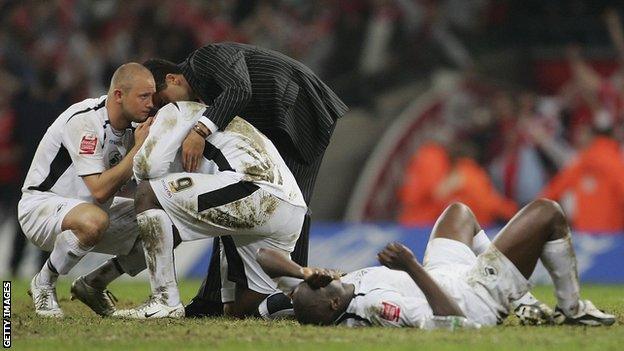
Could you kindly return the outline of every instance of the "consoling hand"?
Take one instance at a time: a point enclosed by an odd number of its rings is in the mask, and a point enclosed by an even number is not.
[[[153,121],[153,117],[148,117],[144,122],[139,124],[135,129],[134,134],[134,141],[136,146],[140,147],[143,143],[147,137],[149,133],[150,127]]]
[[[205,145],[205,139],[196,132],[191,129],[182,144],[182,159],[183,167],[186,172],[194,172],[198,169],[203,153]]]
[[[330,284],[334,279],[340,279],[341,274],[337,271],[328,269],[311,267],[305,267],[301,269],[303,276],[304,281],[308,283],[313,289],[316,289],[324,287]]]
[[[414,262],[418,263],[413,253],[410,249],[403,245],[396,242],[394,242],[387,245],[383,250],[379,252],[377,256],[380,263],[385,266],[392,269],[406,271],[409,264]]]

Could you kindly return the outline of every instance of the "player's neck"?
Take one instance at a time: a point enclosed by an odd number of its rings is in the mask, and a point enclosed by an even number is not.
[[[123,113],[120,107],[113,102],[108,97],[106,103],[106,108],[111,127],[115,130],[119,131],[123,131],[130,126],[130,122],[124,118]]]

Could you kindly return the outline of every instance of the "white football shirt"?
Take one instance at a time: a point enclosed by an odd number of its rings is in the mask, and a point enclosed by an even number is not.
[[[224,130],[213,132],[206,140],[203,159],[197,172],[205,174],[215,174],[219,172],[231,172],[243,181],[250,181],[279,198],[296,206],[306,207],[302,194],[293,176],[275,147],[269,139],[249,123],[240,117],[235,117]],[[171,173],[184,172],[182,166],[181,145],[188,133],[205,111],[208,106],[195,102],[178,102],[165,105],[157,113],[154,123],[150,128],[150,133],[134,159],[134,173],[136,178],[145,180],[159,178]]]
[[[335,323],[351,327],[364,326],[417,327],[421,321],[434,315],[424,295],[420,289],[407,273],[382,267],[369,267],[348,274],[341,278],[344,283],[355,284],[354,297],[343,314]]]
[[[31,164],[22,189],[23,194],[34,194],[38,192],[50,192],[65,197],[78,199],[95,204],[95,200],[81,177],[94,174],[98,174],[118,164],[132,146],[134,140],[131,128],[120,131],[112,130],[105,105],[106,101],[106,95],[96,98],[87,99],[73,105],[63,112],[48,129],[40,142]]]

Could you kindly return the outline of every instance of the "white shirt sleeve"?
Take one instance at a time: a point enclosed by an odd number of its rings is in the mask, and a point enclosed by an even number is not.
[[[354,314],[366,319],[373,325],[389,327],[415,327],[419,326],[420,321],[433,315],[432,311],[426,299],[415,297],[407,297],[397,292],[380,289],[368,292],[366,295],[356,297],[357,301],[355,305]]]
[[[196,122],[198,118],[183,118],[183,113],[175,104],[168,104],[160,109],[155,117],[155,121],[150,128],[149,134],[142,146],[134,157],[133,162],[133,172],[137,180],[144,180],[158,178],[163,176],[169,173],[171,164],[174,160],[176,155],[189,131]]]
[[[202,115],[199,119],[198,122],[199,122],[205,125],[211,132],[212,133],[214,133],[219,129],[217,125],[208,118]]]
[[[104,158],[103,147],[104,129],[96,120],[87,116],[76,116],[68,121],[64,127],[62,134],[63,144],[67,149],[77,173],[80,176],[103,173],[106,169]]]

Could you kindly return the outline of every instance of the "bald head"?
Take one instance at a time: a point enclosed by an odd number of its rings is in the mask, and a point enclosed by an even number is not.
[[[114,73],[111,82],[107,100],[107,106],[111,123],[118,121],[114,127],[118,128],[124,128],[132,122],[142,122],[146,120],[152,109],[154,107],[152,98],[156,90],[154,79],[150,71],[142,65],[137,63],[128,63],[119,67]]]
[[[115,72],[112,77],[110,85],[109,93],[116,89],[119,89],[126,93],[131,90],[134,85],[137,81],[153,80],[153,76],[149,70],[141,64],[132,62],[121,65]]]

